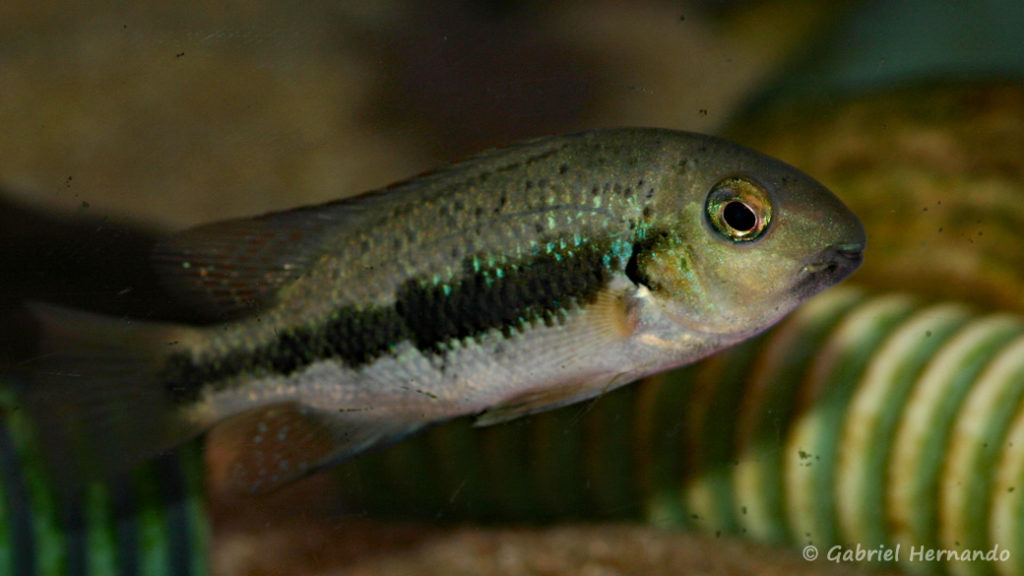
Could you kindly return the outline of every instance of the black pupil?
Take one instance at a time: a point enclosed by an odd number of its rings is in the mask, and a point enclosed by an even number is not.
[[[756,224],[756,216],[752,210],[745,204],[739,201],[731,201],[726,204],[722,213],[725,223],[735,230],[742,232],[746,232],[752,230]]]

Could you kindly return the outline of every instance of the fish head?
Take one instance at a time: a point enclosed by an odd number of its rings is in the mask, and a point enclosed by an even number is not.
[[[627,272],[646,285],[662,312],[676,325],[691,333],[717,336],[717,342],[735,342],[771,326],[806,299],[849,276],[862,262],[866,234],[857,217],[830,190],[800,171],[777,160],[723,140],[703,138],[680,157],[674,157],[648,212],[657,215],[647,226],[645,237],[636,244]]]

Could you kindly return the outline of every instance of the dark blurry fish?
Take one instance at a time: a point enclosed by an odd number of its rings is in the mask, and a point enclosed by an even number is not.
[[[49,355],[25,393],[52,453],[68,475],[121,470],[213,427],[244,442],[227,468],[231,484],[248,491],[268,491],[324,465],[456,416],[474,414],[487,425],[589,398],[648,375],[694,361],[764,330],[808,297],[848,276],[861,262],[865,236],[858,219],[824,187],[793,168],[735,144],[704,135],[651,129],[617,129],[541,139],[502,149],[383,190],[322,205],[198,227],[166,240],[154,254],[166,281],[193,305],[226,319],[208,327],[140,323],[39,306]]]

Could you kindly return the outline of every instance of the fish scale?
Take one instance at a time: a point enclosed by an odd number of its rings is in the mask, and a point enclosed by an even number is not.
[[[441,354],[447,343],[479,335],[491,328],[499,328],[505,333],[521,329],[525,323],[539,320],[548,326],[563,319],[561,312],[589,302],[606,283],[604,277],[612,268],[611,253],[583,243],[571,249],[563,242],[555,243],[541,256],[499,278],[495,272],[503,267],[483,268],[475,264],[463,265],[472,275],[456,283],[438,285],[412,280],[402,286],[393,307],[379,307],[360,310],[347,306],[334,310],[320,326],[286,327],[272,339],[254,349],[235,350],[197,363],[187,352],[176,353],[168,359],[163,381],[179,403],[195,401],[201,383],[223,388],[226,380],[248,373],[273,373],[289,375],[319,359],[338,358],[351,367],[361,366],[390,351],[402,341],[411,340],[420,351]]]
[[[830,191],[792,167],[735,144],[709,136],[658,129],[625,128],[538,139],[491,152],[381,190],[321,205],[206,225],[171,236],[155,247],[154,262],[171,291],[212,321],[207,327],[140,323],[36,306],[43,332],[45,365],[31,373],[25,400],[45,425],[44,441],[66,478],[117,472],[204,431],[233,458],[214,474],[239,491],[266,492],[319,468],[458,416],[473,416],[483,426],[590,398],[654,373],[692,362],[765,330],[808,297],[847,277],[861,263],[865,232],[856,218]]]
[[[1024,320],[1016,313],[986,313],[959,302],[930,302],[902,293],[881,293],[845,286],[814,298],[770,333],[700,363],[606,395],[587,405],[570,407],[489,429],[474,430],[465,422],[452,422],[396,447],[343,464],[334,471],[341,501],[348,510],[388,516],[495,522],[635,518],[663,526],[742,535],[764,542],[816,547],[823,559],[829,549],[899,550],[899,568],[914,574],[1020,574],[1024,563]],[[994,551],[997,556],[973,562],[947,556],[934,561],[922,560],[923,551]]]

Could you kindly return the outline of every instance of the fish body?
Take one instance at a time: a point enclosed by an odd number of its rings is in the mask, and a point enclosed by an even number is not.
[[[827,189],[792,167],[732,143],[705,135],[654,129],[616,129],[540,139],[501,149],[379,191],[322,205],[203,226],[173,236],[156,248],[154,259],[167,284],[187,302],[223,321],[200,327],[135,323],[39,307],[49,347],[57,350],[26,392],[27,402],[48,425],[47,442],[80,468],[117,470],[212,428],[239,446],[225,470],[229,482],[246,491],[265,492],[327,464],[402,437],[424,427],[464,415],[477,415],[479,424],[493,423],[589,398],[648,375],[698,360],[766,329],[808,297],[844,278],[860,264],[865,233],[854,215]]]

